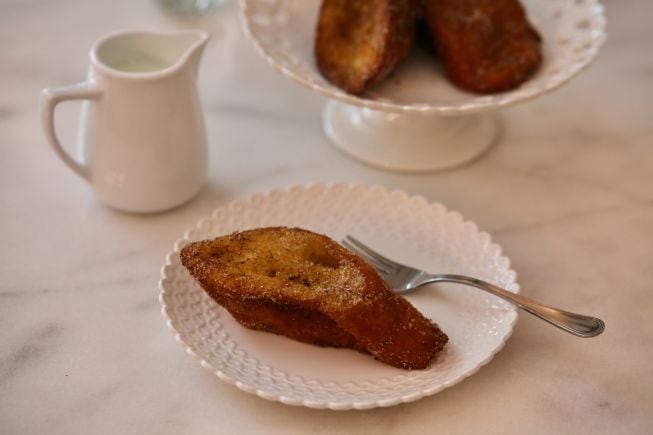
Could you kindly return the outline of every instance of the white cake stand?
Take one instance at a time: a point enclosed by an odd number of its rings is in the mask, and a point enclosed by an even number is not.
[[[569,80],[589,65],[596,56],[606,37],[606,22],[602,6],[598,0],[523,0],[531,21],[543,37],[543,64],[535,76],[513,91],[485,96],[480,96],[458,90],[446,80],[437,61],[425,51],[416,48],[391,76],[363,97],[351,96],[325,80],[317,70],[313,54],[314,35],[320,0],[241,0],[241,20],[246,33],[260,54],[269,64],[297,82],[329,98],[323,113],[323,128],[335,146],[361,162],[384,169],[408,172],[432,171],[456,167],[479,157],[494,143],[498,132],[496,113],[498,109],[534,98],[555,89]]]

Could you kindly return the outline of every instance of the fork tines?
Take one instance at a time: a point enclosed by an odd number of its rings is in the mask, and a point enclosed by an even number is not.
[[[344,247],[352,251],[357,254],[375,268],[379,272],[386,275],[396,268],[395,262],[383,256],[348,234],[341,243]]]

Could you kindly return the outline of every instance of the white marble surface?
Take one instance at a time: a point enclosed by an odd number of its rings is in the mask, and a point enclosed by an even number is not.
[[[181,21],[162,13],[153,1],[90,2],[79,0],[48,2],[1,0],[0,5],[0,390],[0,434],[205,433],[416,433],[570,433],[645,434],[653,430],[653,325],[650,319],[653,309],[653,119],[652,3],[645,0],[606,1],[610,37],[594,66],[556,93],[502,112],[504,130],[499,144],[480,161],[457,170],[420,176],[391,174],[360,166],[329,146],[318,123],[324,100],[275,73],[255,53],[240,32],[233,4],[204,21]],[[297,183],[334,180],[373,183],[402,189],[446,204],[491,233],[511,258],[525,295],[604,318],[608,331],[597,339],[583,340],[567,335],[523,314],[509,343],[489,365],[467,380],[430,398],[387,409],[340,412],[289,407],[241,392],[199,367],[174,341],[160,316],[157,282],[165,254],[185,229],[216,207],[248,194]],[[38,122],[37,97],[42,87],[79,82],[85,75],[88,48],[101,35],[120,28],[172,29],[202,27],[215,35],[205,54],[199,81],[211,146],[210,181],[199,197],[185,206],[163,215],[143,216],[121,214],[99,204],[87,186],[61,163],[46,144]],[[56,116],[64,142],[73,142],[77,107],[71,103]]]

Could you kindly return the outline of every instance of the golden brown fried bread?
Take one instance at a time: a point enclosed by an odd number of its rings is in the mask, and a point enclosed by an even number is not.
[[[372,268],[360,258],[325,236],[297,228],[274,227],[250,230],[187,245],[181,251],[181,262],[212,298],[230,312],[237,321],[248,328],[281,334],[299,341],[325,346],[346,347],[369,353],[380,361],[400,368],[413,369],[425,368],[446,343],[449,338],[433,323],[427,319],[404,298],[391,290]]]
[[[408,53],[415,33],[415,15],[417,11],[417,0],[323,0],[319,14],[314,47],[318,69],[329,81],[351,94],[360,95],[385,78]]]
[[[529,24],[524,10],[518,0],[424,0],[425,17],[439,56],[449,79],[460,88],[479,93],[491,93],[509,90],[518,86],[535,73],[542,61],[540,38],[535,29]]]

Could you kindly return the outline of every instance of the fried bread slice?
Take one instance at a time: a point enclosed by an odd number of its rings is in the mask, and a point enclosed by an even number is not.
[[[186,245],[181,252],[181,261],[210,297],[225,308],[239,323],[248,328],[280,334],[299,341],[323,346],[346,347],[369,353],[382,362],[405,369],[424,369],[448,341],[447,336],[432,322],[426,318],[404,298],[393,291],[367,263],[326,236],[297,228],[271,227],[251,230]]]
[[[515,88],[533,75],[539,67],[542,61],[540,36],[531,25],[519,0],[423,0],[426,20],[436,49],[449,79],[460,88],[477,93],[491,93],[505,91]]]
[[[318,68],[325,78],[348,93],[360,95],[385,78],[408,53],[415,33],[415,15],[417,11],[417,0],[324,0],[320,9],[314,44],[314,51]]]

